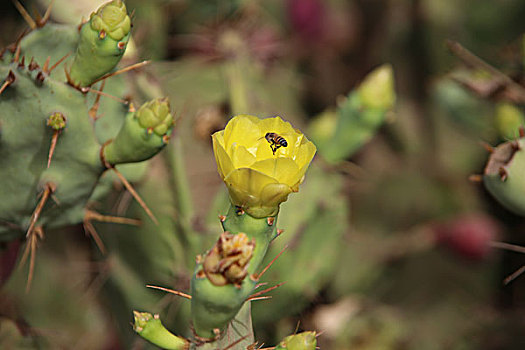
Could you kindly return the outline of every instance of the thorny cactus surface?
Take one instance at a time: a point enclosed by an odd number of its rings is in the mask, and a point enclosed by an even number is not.
[[[130,19],[123,1],[115,0],[102,5],[81,27],[50,24],[45,20],[28,21],[33,30],[3,51],[0,57],[0,176],[4,180],[0,193],[0,243],[26,237],[28,242],[26,252],[34,251],[37,239],[43,237],[44,230],[104,217],[87,209],[87,204],[102,174],[109,169],[116,170],[115,165],[143,161],[157,154],[167,143],[173,127],[173,121],[167,99],[155,99],[137,109],[125,101],[105,103],[101,108],[100,93],[94,89],[102,90],[125,51],[130,35]],[[122,88],[108,80],[108,84],[116,91]],[[103,122],[104,128],[95,127]]]
[[[161,324],[158,316],[154,317],[150,314],[135,312],[135,330],[146,339],[164,348],[171,349],[222,347],[234,346],[233,349],[245,349],[254,345],[250,314],[250,302],[272,289],[256,291],[261,286],[260,279],[266,270],[260,268],[270,243],[283,232],[276,227],[280,204],[286,200],[291,192],[297,192],[316,150],[315,146],[299,131],[278,117],[261,119],[246,114],[232,118],[225,129],[213,134],[213,146],[219,172],[229,191],[231,207],[227,214],[219,217],[224,231],[214,246],[205,254],[197,257],[197,264],[191,282],[190,298],[191,302],[191,315],[194,338],[191,342],[171,335]],[[284,349],[306,349],[315,348],[315,333],[313,337],[302,344],[299,335],[288,338],[279,345]],[[276,134],[270,137],[268,133]]]

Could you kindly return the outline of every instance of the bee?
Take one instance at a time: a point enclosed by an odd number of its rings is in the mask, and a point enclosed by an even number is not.
[[[285,138],[273,132],[268,132],[264,137],[270,144],[270,146],[274,155],[275,155],[276,150],[281,147],[287,147],[288,144]]]

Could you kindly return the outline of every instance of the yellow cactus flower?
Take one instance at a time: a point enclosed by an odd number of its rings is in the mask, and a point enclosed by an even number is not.
[[[290,192],[297,192],[306,171],[316,151],[316,147],[298,130],[293,128],[290,123],[284,121],[279,117],[275,117],[263,119],[248,115],[240,115],[231,119],[224,130],[219,131],[212,135],[214,152],[220,175],[228,189],[232,203],[246,211],[250,215],[258,218],[274,216],[278,213],[280,203],[285,202]]]

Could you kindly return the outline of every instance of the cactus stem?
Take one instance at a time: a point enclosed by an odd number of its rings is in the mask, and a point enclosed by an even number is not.
[[[494,147],[493,147],[489,144],[486,142],[481,142],[482,147],[488,152],[491,153],[494,151]]]
[[[106,254],[106,249],[104,244],[98,233],[93,225],[90,221],[85,219],[83,222],[84,232],[85,230],[86,235],[91,236],[95,242],[101,253],[104,255]]]
[[[100,103],[100,99],[102,95],[98,94],[96,95],[95,101],[93,104],[93,105],[88,112],[89,116],[95,121],[101,116],[97,116],[98,110]],[[103,81],[100,87],[100,90],[98,91],[102,92],[105,86],[105,81]]]
[[[192,297],[191,295],[178,291],[162,287],[150,285],[146,285],[147,288],[149,288],[161,290],[175,295],[183,297],[187,299],[191,299]]]
[[[503,280],[503,285],[507,285],[508,284],[525,272],[525,265],[524,265],[508,276]]]
[[[113,170],[117,176],[121,181],[125,187],[132,195],[139,204],[154,223],[158,226],[159,222],[146,204],[132,186],[124,176],[113,166],[107,163],[102,157],[103,153],[102,151],[104,147],[101,147],[101,157],[104,165],[109,169]]]
[[[219,215],[219,219],[221,223],[226,221],[226,216],[224,215]]]
[[[46,69],[44,67],[44,72],[48,74],[52,74],[50,73],[71,54],[72,53],[68,53],[61,58],[52,66],[46,71]]]
[[[146,60],[141,62],[140,62],[110,73],[106,74],[99,78],[95,80],[92,84],[94,84],[98,82],[106,79],[116,75],[140,68],[150,63],[151,61]]]
[[[21,268],[25,263],[30,254],[29,263],[29,271],[26,286],[25,292],[28,293],[30,289],[34,273],[35,257],[37,246],[38,240],[44,238],[44,232],[42,227],[38,226],[32,230],[30,235],[28,236],[26,245],[20,264]]]
[[[5,81],[0,88],[0,95],[2,94],[5,89],[13,83],[16,79],[16,77],[12,71],[10,70],[7,77]]]
[[[23,18],[27,23],[30,27],[33,30],[37,28],[37,24],[20,2],[17,0],[13,0],[13,3]]]
[[[274,286],[270,287],[258,292],[251,295],[247,298],[247,301],[250,301],[262,295],[278,288],[287,282],[282,282]]]
[[[505,167],[503,166],[501,166],[498,171],[499,175],[501,180],[504,181],[508,178],[508,173]]]
[[[259,274],[254,274],[254,279],[256,280],[260,280],[260,279],[264,274],[273,264],[285,251],[288,247],[288,245],[285,245],[281,251],[271,260]]]
[[[468,180],[474,183],[482,183],[483,181],[483,175],[477,174],[473,174],[468,177]]]

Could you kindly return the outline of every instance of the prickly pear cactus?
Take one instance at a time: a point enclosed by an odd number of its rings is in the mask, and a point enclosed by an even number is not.
[[[242,349],[251,348],[255,345],[251,321],[251,301],[267,298],[264,294],[279,286],[262,289],[261,278],[271,265],[262,268],[262,263],[272,241],[283,232],[276,227],[281,203],[285,201],[292,192],[297,192],[316,150],[315,146],[299,131],[278,117],[262,119],[248,115],[239,115],[231,120],[225,129],[213,134],[213,147],[219,173],[229,191],[231,206],[227,213],[219,217],[224,231],[213,246],[204,254],[197,256],[196,265],[191,281],[189,294],[173,291],[162,287],[158,288],[191,299],[191,316],[193,335],[192,341],[171,335],[162,325],[158,316],[135,311],[135,331],[150,342],[167,349],[210,349],[223,348]],[[264,138],[270,132],[286,137],[286,145],[281,142],[277,148],[274,139]],[[298,349],[311,349],[297,346],[283,348]]]
[[[101,109],[100,97],[107,78],[113,75],[114,70],[125,51],[130,35],[131,24],[124,2],[115,0],[105,4],[92,14],[89,20],[78,27],[51,24],[43,20],[29,23],[33,30],[3,51],[0,60],[0,176],[4,179],[0,193],[0,241],[9,241],[26,235],[30,243],[42,235],[43,229],[78,223],[98,217],[86,209],[86,205],[103,173],[119,164],[138,162],[151,158],[165,146],[169,139],[174,122],[167,99],[155,99],[137,108],[127,101],[107,103]],[[108,123],[100,133],[96,133],[96,123]],[[115,131],[112,135],[107,134],[109,129]]]

